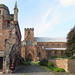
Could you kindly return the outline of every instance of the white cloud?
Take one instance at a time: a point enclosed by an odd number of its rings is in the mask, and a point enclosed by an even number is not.
[[[51,10],[48,10],[44,16],[44,18],[42,20],[41,24],[40,24],[36,27],[35,28],[36,32],[35,33],[36,35],[34,36],[40,35],[38,36],[42,36],[47,30],[51,31],[50,30],[54,29],[54,26],[59,23],[59,18],[57,14],[56,13],[55,11],[52,15],[51,12]],[[52,18],[50,17],[48,22],[46,21],[48,17],[48,16],[52,16]]]
[[[58,1],[64,6],[68,6],[75,5],[75,0],[56,0]]]

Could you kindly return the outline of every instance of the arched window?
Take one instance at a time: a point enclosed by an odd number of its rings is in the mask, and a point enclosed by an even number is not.
[[[26,46],[29,46],[28,41],[26,41]]]
[[[57,51],[55,51],[54,56],[57,56]]]
[[[51,51],[49,51],[48,54],[48,59],[51,55]]]
[[[31,47],[32,45],[32,40],[31,42]]]
[[[1,11],[0,9],[0,13],[1,15]]]
[[[28,36],[30,33],[30,31],[28,31]]]
[[[10,22],[8,22],[7,25],[7,27],[10,27]]]
[[[7,47],[7,39],[5,39],[5,47]]]
[[[61,56],[63,56],[63,51],[61,51]]]
[[[31,41],[29,39],[29,45],[31,45]]]
[[[38,57],[42,56],[41,55],[40,51],[38,54]]]
[[[39,51],[39,48],[37,48],[37,51]]]

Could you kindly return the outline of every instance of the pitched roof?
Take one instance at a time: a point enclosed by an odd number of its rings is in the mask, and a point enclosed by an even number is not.
[[[3,8],[9,11],[8,7],[6,5],[2,4],[0,4],[0,8]]]
[[[66,50],[66,48],[45,48],[45,50]]]
[[[37,40],[37,42],[67,42],[67,39],[64,37],[34,37],[34,40]]]

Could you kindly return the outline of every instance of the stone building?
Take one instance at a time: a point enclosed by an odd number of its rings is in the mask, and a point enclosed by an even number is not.
[[[27,29],[25,28],[25,35],[24,35],[25,37],[24,37],[24,41],[22,41],[21,55],[24,59],[28,57],[31,59],[31,61],[36,61],[36,60],[39,60],[39,56],[41,60],[42,58],[46,58],[46,55],[45,55],[46,53],[45,53],[45,50],[39,46],[37,45],[37,40],[34,39],[34,28],[27,28]],[[43,52],[42,52],[43,51]],[[42,53],[42,54],[41,54]]]
[[[17,2],[15,3],[14,14],[10,14],[9,8],[5,5],[4,4],[0,4],[0,69],[3,70],[3,73],[13,72],[11,71],[15,70],[15,68],[19,66],[20,62],[21,52],[21,34],[18,21],[18,13]]]
[[[66,38],[60,38],[52,37],[54,38],[50,37],[34,37],[34,28],[28,28],[26,29],[25,27],[25,33],[24,37],[25,35],[23,42],[22,40],[21,54],[21,55],[24,59],[28,57],[32,60],[30,61],[35,61],[40,60],[44,58],[48,58],[47,59],[52,56],[61,56],[59,57],[63,56],[66,50]]]

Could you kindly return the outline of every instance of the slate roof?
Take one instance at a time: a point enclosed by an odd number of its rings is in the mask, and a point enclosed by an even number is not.
[[[8,7],[6,5],[2,4],[0,4],[0,8],[3,8],[9,11]]]
[[[37,42],[67,42],[67,39],[64,37],[34,37],[34,40],[37,40]]]
[[[66,48],[45,48],[45,50],[66,50]]]

